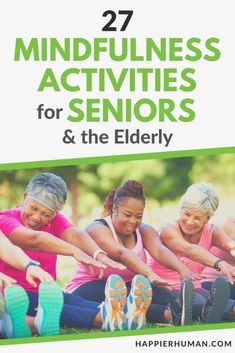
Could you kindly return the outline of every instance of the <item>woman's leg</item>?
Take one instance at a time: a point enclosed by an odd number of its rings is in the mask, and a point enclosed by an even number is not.
[[[64,293],[64,304],[61,316],[60,322],[62,327],[75,327],[86,328],[88,329],[92,327],[101,327],[102,323],[101,315],[99,314],[100,310],[99,308],[100,302],[89,301],[82,298],[76,295],[71,294],[67,293]]]
[[[235,282],[232,286],[231,284],[231,293],[230,298],[234,300],[235,300]]]
[[[99,302],[101,303],[105,298],[105,289],[106,281],[102,280],[97,280],[89,282],[88,282],[80,286],[76,289],[74,290],[72,294],[76,296],[80,296],[82,298],[86,300]]]
[[[211,281],[203,281],[205,282],[201,282],[201,284],[202,288],[208,290],[208,292],[211,288],[213,284],[213,282]]]
[[[209,290],[210,290],[213,284],[214,283],[210,281],[206,281],[201,283],[202,288]],[[230,297],[231,299],[235,300],[235,283],[232,285],[230,285],[231,292]]]
[[[166,305],[170,302],[175,299],[175,298],[179,292],[180,291],[171,291],[167,289],[157,286],[152,285],[152,294],[153,292],[152,303],[155,304]]]

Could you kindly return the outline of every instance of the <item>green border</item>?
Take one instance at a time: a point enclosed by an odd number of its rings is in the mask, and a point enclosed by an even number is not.
[[[235,153],[235,146],[230,147],[223,147],[203,149],[187,150],[181,151],[159,152],[139,154],[117,155],[107,156],[87,157],[83,158],[65,159],[26,162],[10,163],[0,164],[0,170],[19,169],[23,168],[27,169],[32,168],[55,167],[60,166],[66,166],[88,164],[97,164],[107,162],[130,161],[137,160],[158,159],[196,156],[199,155],[211,155],[218,154]]]
[[[0,170],[39,168],[48,167],[66,166],[88,164],[95,164],[111,162],[128,161],[154,159],[161,159],[196,156],[201,155],[205,155],[226,154],[235,152],[235,147],[224,147],[220,148],[216,148],[200,149],[179,151],[161,152],[141,154],[116,155],[110,156],[93,157],[70,159],[66,159],[42,161],[24,162],[0,164]],[[48,342],[87,339],[106,338],[114,337],[135,336],[183,332],[203,331],[210,330],[232,329],[235,328],[235,323],[217,323],[219,324],[202,325],[198,325],[185,327],[185,326],[144,329],[136,331],[103,332],[91,332],[75,334],[62,335],[50,337],[36,337],[12,339],[0,339],[0,346],[9,345],[32,343]]]
[[[231,329],[235,328],[235,323],[234,322],[230,323],[223,323],[204,325],[186,326],[166,327],[137,330],[135,331],[126,331],[104,332],[91,332],[75,334],[62,335],[47,337],[34,337],[28,338],[6,339],[0,339],[0,347],[4,345],[29,344],[28,343],[54,342],[61,341],[91,339],[105,338],[118,337],[133,336],[154,335],[170,333],[188,332],[207,331],[216,330]],[[139,337],[138,339],[144,339]]]

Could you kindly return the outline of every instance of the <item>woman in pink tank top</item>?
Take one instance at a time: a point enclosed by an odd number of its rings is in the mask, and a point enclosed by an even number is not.
[[[225,279],[226,278],[232,285],[235,275],[235,267],[211,253],[211,248],[216,246],[220,251],[224,251],[231,255],[234,255],[235,245],[235,241],[228,237],[224,231],[218,227],[208,223],[209,220],[216,210],[219,202],[218,197],[213,187],[209,184],[202,182],[190,186],[181,199],[181,212],[178,220],[174,223],[165,225],[161,230],[160,234],[162,242],[170,249],[174,252],[178,259],[194,272],[200,275],[207,266],[216,270],[223,274],[225,278],[217,278],[211,283],[212,287],[220,287],[221,294],[215,294],[215,291],[211,290],[210,295],[216,305],[221,305],[220,314],[216,317],[220,320],[222,319],[226,321],[235,321],[235,305],[233,300],[224,301],[223,309],[221,304],[224,299],[223,291],[227,285],[227,295],[230,296],[230,289]],[[152,258],[149,260],[149,264],[154,271],[168,280],[176,282],[175,289],[179,288],[180,280],[178,273],[172,269],[166,268]],[[196,304],[206,295],[208,295],[208,291],[201,287],[201,281],[195,281],[194,285],[196,287],[194,303]]]
[[[161,238],[164,244],[175,253],[177,257],[193,271],[199,274],[201,274],[205,267],[208,266],[226,277],[230,284],[233,284],[235,273],[235,267],[222,259],[211,252],[211,247],[217,247],[221,252],[225,252],[230,256],[235,255],[235,243],[223,230],[218,227],[207,223],[216,210],[219,202],[218,197],[213,187],[209,184],[203,182],[191,185],[181,199],[181,211],[180,216],[176,223],[164,226],[161,231]],[[169,269],[164,272],[165,279],[173,280],[174,271]],[[151,266],[157,270],[159,275],[164,274],[158,269],[161,267],[152,261]]]

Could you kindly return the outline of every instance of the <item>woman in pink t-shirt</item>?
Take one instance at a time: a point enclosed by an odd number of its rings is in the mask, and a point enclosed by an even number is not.
[[[233,284],[235,273],[235,267],[224,261],[211,253],[212,246],[215,246],[234,255],[235,245],[235,241],[232,241],[223,230],[218,227],[208,223],[209,219],[214,213],[218,206],[218,197],[213,187],[209,184],[203,182],[191,185],[181,199],[181,211],[180,216],[176,223],[168,224],[161,229],[160,234],[162,240],[165,245],[175,253],[179,260],[197,274],[201,274],[206,265],[220,272],[227,278],[230,284]],[[150,266],[159,274],[170,280],[175,280],[179,282],[178,274],[174,271],[163,267],[152,259],[150,259]],[[235,309],[234,302],[230,301],[225,310],[226,313],[225,318],[233,321],[235,317]],[[195,286],[200,293],[200,283],[196,281]]]
[[[151,226],[141,224],[145,205],[145,198],[142,185],[134,180],[128,180],[121,186],[111,191],[107,197],[104,204],[104,218],[95,221],[85,229],[101,248],[105,250],[109,257],[124,264],[127,268],[122,271],[122,276],[129,288],[131,280],[136,273],[140,273],[148,278],[152,285],[153,296],[152,303],[147,312],[147,319],[151,322],[173,322],[175,324],[189,324],[192,320],[191,314],[193,297],[193,290],[191,282],[187,279],[193,279],[201,277],[196,275],[183,264],[177,258],[173,253],[162,244],[158,235]],[[100,280],[99,271],[95,271],[91,275],[82,264],[77,266],[76,271],[72,279],[67,285],[66,290],[71,293],[78,295],[86,299],[100,301],[104,300],[104,293],[105,281],[111,272],[119,274],[121,273],[115,269],[108,269],[104,270],[104,276]],[[157,260],[164,265],[174,269],[184,280],[180,291],[172,291],[156,285],[166,286],[172,285],[171,281],[155,273],[146,263],[146,250]],[[183,291],[186,291],[186,295],[182,296]],[[203,308],[198,309],[198,313]],[[183,310],[184,318],[181,314]],[[176,302],[179,304],[177,308]]]
[[[108,266],[121,269],[125,267],[109,259],[103,250],[99,248],[86,232],[79,231],[73,224],[60,213],[65,203],[67,195],[67,187],[63,179],[51,173],[41,173],[32,178],[28,184],[22,205],[13,209],[0,212],[0,230],[14,244],[22,248],[25,254],[32,259],[26,266],[25,271],[18,267],[18,269],[12,266],[13,262],[0,261],[0,271],[9,276],[16,279],[21,290],[23,306],[17,306],[17,290],[15,295],[7,296],[7,312],[4,316],[5,337],[20,337],[30,335],[30,330],[26,329],[25,315],[28,314],[28,322],[31,328],[35,330],[41,335],[50,335],[59,334],[60,326],[89,328],[102,326],[106,307],[99,307],[99,303],[84,300],[71,294],[61,292],[54,282],[49,287],[37,282],[35,287],[31,286],[27,280],[28,267],[39,266],[50,274],[52,278],[56,281],[56,262],[57,254],[72,256],[78,261],[88,266],[90,271],[94,265],[102,271]],[[116,283],[123,284],[119,278],[113,281],[112,277],[108,284],[114,285]],[[106,327],[110,327],[108,319]]]

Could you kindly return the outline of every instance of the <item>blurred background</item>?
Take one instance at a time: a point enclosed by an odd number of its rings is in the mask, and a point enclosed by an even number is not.
[[[106,196],[113,188],[118,186],[128,179],[136,179],[144,185],[146,198],[146,207],[143,222],[151,224],[157,228],[166,222],[176,219],[179,212],[179,198],[186,190],[189,185],[196,182],[205,181],[213,184],[220,197],[220,205],[212,221],[219,224],[229,217],[235,216],[235,154],[229,154],[219,155],[184,157],[179,158],[117,162],[97,164],[60,167],[17,170],[0,171],[0,209],[4,210],[21,204],[26,186],[31,177],[42,172],[51,172],[61,176],[66,181],[69,190],[68,197],[63,213],[75,223],[80,229],[84,229],[86,225],[101,215],[103,203]],[[76,265],[74,260],[68,257],[59,256],[58,263],[58,271],[59,283],[61,288],[72,275]]]

